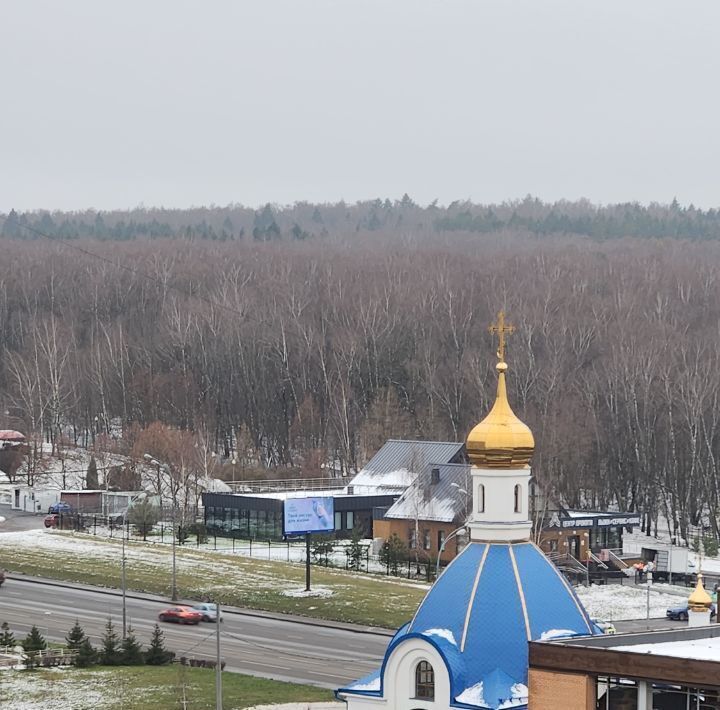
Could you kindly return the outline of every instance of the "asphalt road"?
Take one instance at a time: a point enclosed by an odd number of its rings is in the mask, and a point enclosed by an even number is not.
[[[221,625],[221,654],[228,670],[281,680],[306,683],[329,688],[336,688],[366,675],[378,667],[390,638],[386,635],[291,621],[224,611],[224,620]],[[11,577],[0,589],[0,623],[6,620],[17,637],[23,637],[34,623],[48,640],[62,641],[77,618],[96,646],[110,615],[119,635],[122,630],[122,606],[120,596],[85,589],[58,587]],[[210,659],[215,657],[215,624],[209,623],[191,626],[163,623],[166,646],[178,654]],[[171,605],[160,600],[127,598],[127,617],[141,643],[148,644],[159,611]]]

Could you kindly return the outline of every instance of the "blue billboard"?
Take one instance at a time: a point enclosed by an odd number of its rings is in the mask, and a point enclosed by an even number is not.
[[[307,497],[287,499],[284,503],[283,525],[284,535],[302,535],[310,533],[334,531],[334,499],[330,497]]]

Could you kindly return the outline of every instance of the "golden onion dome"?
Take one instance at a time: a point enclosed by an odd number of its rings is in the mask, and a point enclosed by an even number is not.
[[[704,588],[703,582],[701,574],[698,574],[697,586],[688,599],[688,606],[695,611],[703,611],[711,608],[712,604],[712,598]]]
[[[466,448],[469,459],[473,465],[484,468],[503,469],[513,469],[522,468],[528,465],[534,451],[534,438],[530,428],[517,417],[512,410],[507,398],[505,375],[508,365],[502,361],[497,364],[498,376],[497,396],[492,409],[484,419],[471,430],[466,441]]]

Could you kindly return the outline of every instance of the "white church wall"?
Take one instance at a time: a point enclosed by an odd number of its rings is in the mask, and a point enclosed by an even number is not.
[[[420,638],[411,638],[397,646],[388,660],[385,673],[386,684],[385,695],[389,702],[389,706],[398,710],[430,709],[435,710],[450,710],[450,678],[443,659],[434,647]],[[415,670],[420,661],[427,661],[433,667],[435,682],[435,696],[433,701],[415,698]],[[396,681],[392,684],[388,683],[389,678]]]
[[[529,467],[518,469],[486,469],[473,466],[471,470],[473,482],[473,512],[470,524],[473,540],[504,541],[528,540],[532,524],[529,518],[529,486],[531,471]],[[516,513],[515,486],[519,486],[519,494],[517,498],[519,507]]]
[[[380,707],[390,708],[394,710],[450,710],[450,678],[442,657],[433,646],[419,638],[410,638],[398,645],[393,651],[387,662],[385,669],[384,698],[373,698],[358,696],[347,696],[347,710],[375,710]],[[433,667],[435,683],[435,696],[433,700],[415,698],[415,673],[417,666],[422,661],[426,661]]]

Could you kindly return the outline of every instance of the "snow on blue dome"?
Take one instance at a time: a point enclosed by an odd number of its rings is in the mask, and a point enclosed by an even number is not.
[[[447,568],[428,593],[410,623],[399,630],[388,647],[379,677],[380,687],[364,693],[381,695],[385,665],[394,648],[408,638],[421,637],[436,648],[445,661],[451,680],[451,706],[463,708],[521,708],[527,705],[528,641],[561,636],[588,635],[598,632],[567,581],[537,546],[529,542],[513,543],[475,543],[466,546]],[[354,693],[351,685],[342,693]]]

